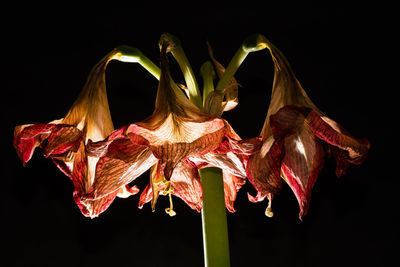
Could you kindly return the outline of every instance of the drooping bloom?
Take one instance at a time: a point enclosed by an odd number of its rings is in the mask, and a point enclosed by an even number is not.
[[[152,115],[144,120],[124,127],[116,131],[103,141],[88,144],[88,150],[91,155],[99,157],[93,189],[90,193],[84,196],[88,199],[98,199],[114,193],[121,187],[130,183],[146,170],[153,166],[149,184],[141,194],[139,206],[151,200],[153,211],[159,194],[175,195],[181,198],[193,209],[200,211],[202,207],[202,189],[198,173],[198,168],[208,165],[207,155],[214,154],[226,154],[233,151],[237,155],[254,153],[259,145],[258,141],[243,142],[225,120],[210,115],[201,110],[191,102],[172,79],[169,70],[166,54],[168,43],[161,41],[161,75],[156,98],[155,109]],[[228,209],[233,210],[232,197],[234,199],[231,184],[228,194]],[[170,215],[174,215],[171,199],[171,207],[166,210]],[[242,177],[246,176],[244,166],[240,169]],[[230,178],[227,173],[226,180]]]
[[[258,192],[256,197],[249,196],[250,201],[262,201],[266,196],[270,197],[278,192],[282,185],[280,176],[286,181],[294,193],[299,203],[300,209],[299,217],[302,218],[307,212],[311,196],[311,191],[323,166],[324,160],[324,146],[328,149],[337,161],[336,175],[339,176],[345,173],[349,163],[360,164],[364,161],[370,146],[367,139],[357,139],[352,136],[338,124],[321,112],[311,101],[293,73],[288,62],[282,53],[273,45],[265,39],[265,45],[270,51],[274,63],[275,69],[271,100],[266,119],[261,133],[263,144],[259,152],[251,156],[247,166],[248,177]]]
[[[109,109],[105,84],[105,70],[107,65],[110,60],[118,58],[119,54],[117,50],[114,50],[97,63],[91,71],[87,80],[79,96],[70,109],[64,118],[45,124],[40,123],[17,126],[14,132],[14,146],[20,158],[24,165],[30,160],[36,147],[40,147],[43,151],[45,157],[50,157],[60,170],[72,180],[74,187],[73,196],[83,215],[92,217],[96,216],[107,208],[119,192],[121,196],[125,196],[130,193],[137,193],[136,188],[128,188],[122,187],[113,194],[106,197],[95,200],[88,200],[82,201],[81,196],[91,190],[94,178],[95,167],[98,159],[94,157],[88,156],[85,150],[85,144],[89,139],[96,141],[103,140],[114,130]]]

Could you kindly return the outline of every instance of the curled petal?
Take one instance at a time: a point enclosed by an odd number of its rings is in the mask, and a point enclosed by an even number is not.
[[[101,198],[94,200],[88,199],[80,200],[82,199],[77,199],[75,200],[83,215],[87,217],[94,218],[98,216],[103,212],[112,204],[118,193],[117,191],[116,191],[102,198]]]
[[[54,131],[53,130],[46,142],[42,145],[44,154],[47,157],[53,154],[60,154],[64,153],[68,151],[75,152],[77,151],[80,145],[81,141],[83,137],[83,132],[74,126],[66,125],[62,124],[58,124]]]
[[[218,91],[211,92],[207,97],[205,105],[205,110],[207,110],[209,114],[211,114],[214,116],[220,117],[224,111],[228,111],[233,109],[237,106],[239,101],[238,98],[238,89],[239,85],[234,77],[230,81],[229,85],[220,92]],[[225,67],[219,62],[215,58],[210,44],[207,42],[208,49],[210,57],[215,67],[216,72],[219,78],[221,78],[225,72]]]
[[[370,146],[368,139],[357,139],[351,136],[345,129],[335,122],[325,116],[321,117],[317,112],[311,111],[307,117],[307,121],[310,128],[317,137],[329,144],[338,148],[347,153],[335,154],[338,161],[342,160],[346,160],[351,163],[356,164],[361,164],[365,159]]]
[[[118,192],[117,196],[120,198],[126,198],[132,195],[134,195],[138,193],[140,191],[138,187],[136,186],[129,187],[131,186],[128,185],[124,185],[126,186],[121,187],[119,191]]]
[[[82,132],[73,126],[61,124],[44,124],[39,123],[31,125],[24,125],[15,127],[14,134],[14,146],[20,158],[24,165],[30,160],[36,147],[41,146],[46,156],[53,154],[61,154],[71,149],[76,151],[82,138]]]
[[[249,156],[257,152],[260,148],[262,144],[262,139],[259,137],[251,138],[244,140],[241,139],[233,129],[227,121],[224,121],[226,129],[225,139],[220,144],[218,148],[213,153],[221,153],[221,154],[225,153],[232,152],[238,155],[242,155]]]
[[[231,212],[237,212],[234,208],[234,203],[236,199],[237,193],[244,184],[245,184],[246,180],[242,178],[237,177],[225,171],[223,171],[224,191],[225,201],[225,205],[227,209]]]
[[[70,153],[63,153],[65,154],[51,156],[51,158],[56,166],[68,177],[71,179],[72,179],[71,177],[73,168],[73,164],[69,158]]]
[[[94,142],[90,139],[88,141],[86,147],[86,153],[90,156],[99,158],[104,156],[107,152],[108,150],[108,146],[115,140],[126,137],[125,135],[126,127],[119,128],[121,129],[116,130],[109,135],[106,139],[102,141]]]
[[[14,134],[14,146],[16,150],[19,157],[24,165],[30,160],[36,147],[39,146],[42,140],[48,137],[51,132],[55,126],[55,124],[31,124],[25,125],[15,127]]]
[[[150,201],[151,201],[153,193],[152,194],[152,189],[151,184],[148,184],[142,192],[140,196],[139,201],[138,208],[141,209],[142,209],[144,204],[149,202]]]
[[[257,190],[258,192],[262,192],[263,195],[267,195],[269,193],[277,193],[281,189],[282,185],[280,177],[281,162],[284,154],[282,141],[275,140],[271,137],[265,141],[260,151],[250,157],[247,163],[246,172],[249,180]]]
[[[267,195],[268,194],[264,194],[260,191],[258,191],[256,196],[254,197],[248,193],[248,198],[250,202],[255,203],[263,201]]]

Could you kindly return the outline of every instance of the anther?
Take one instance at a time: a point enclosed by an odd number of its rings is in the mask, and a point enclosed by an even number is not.
[[[172,190],[170,189],[168,193],[169,195],[170,207],[165,209],[166,213],[170,215],[171,217],[176,215],[176,213],[173,209],[173,205],[171,193]]]
[[[271,205],[272,205],[272,194],[268,194],[268,205],[265,211],[265,214],[266,216],[271,218],[272,216],[273,218],[274,213],[273,213]]]

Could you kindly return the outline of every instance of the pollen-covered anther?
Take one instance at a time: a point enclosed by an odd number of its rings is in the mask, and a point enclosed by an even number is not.
[[[171,194],[172,190],[170,190],[168,191],[169,201],[169,208],[166,208],[165,211],[170,217],[171,215],[171,217],[176,215],[176,212],[172,209],[174,208],[174,204],[172,202],[172,198]]]
[[[271,218],[271,216],[272,218],[274,214],[272,210],[272,197],[271,195],[273,194],[268,194],[268,205],[265,211],[265,214],[266,216]]]
[[[172,196],[171,194],[173,190],[172,186],[169,185],[165,191],[162,193],[167,192],[169,196],[170,207],[165,209],[166,213],[170,215],[171,217],[176,215],[176,213],[173,209],[173,205]]]

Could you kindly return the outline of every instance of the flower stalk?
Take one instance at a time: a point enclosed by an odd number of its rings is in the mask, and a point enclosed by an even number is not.
[[[237,51],[231,60],[225,71],[223,75],[219,81],[216,88],[217,91],[221,91],[228,86],[232,78],[238,69],[249,53],[258,51],[262,50],[267,47],[264,42],[265,37],[259,34],[255,34],[250,36],[244,41],[242,45]]]
[[[206,104],[207,97],[210,93],[214,91],[214,85],[213,80],[214,80],[216,76],[213,65],[212,64],[210,61],[207,61],[201,66],[200,71],[200,75],[202,76],[203,80],[203,85],[204,83],[203,90],[203,106],[207,105]]]
[[[230,267],[229,244],[227,222],[224,198],[224,187],[222,175],[222,169],[211,167],[202,169],[199,172],[201,181],[203,188],[203,207],[202,212],[203,244],[205,267]]]
[[[171,52],[171,53],[179,65],[184,76],[185,81],[189,92],[189,98],[191,102],[201,109],[202,105],[202,100],[201,95],[195,76],[188,59],[181,45],[180,40],[176,37],[168,33],[164,33],[161,37],[161,41],[165,41],[168,45],[167,52]]]
[[[200,179],[203,189],[203,207],[201,212],[202,218],[203,240],[204,261],[206,267],[212,267],[217,266],[226,267],[230,267],[229,243],[227,222],[225,205],[223,176],[221,168],[210,167],[199,170]],[[201,66],[200,73],[203,79],[203,108],[206,103],[207,96],[214,91],[214,80],[216,76],[213,65],[210,61],[207,61]]]
[[[123,45],[116,48],[118,55],[117,59],[122,62],[134,63],[138,63],[151,74],[156,78],[159,80],[160,78],[161,72],[160,68],[156,65],[139,50],[137,48],[124,45]]]

